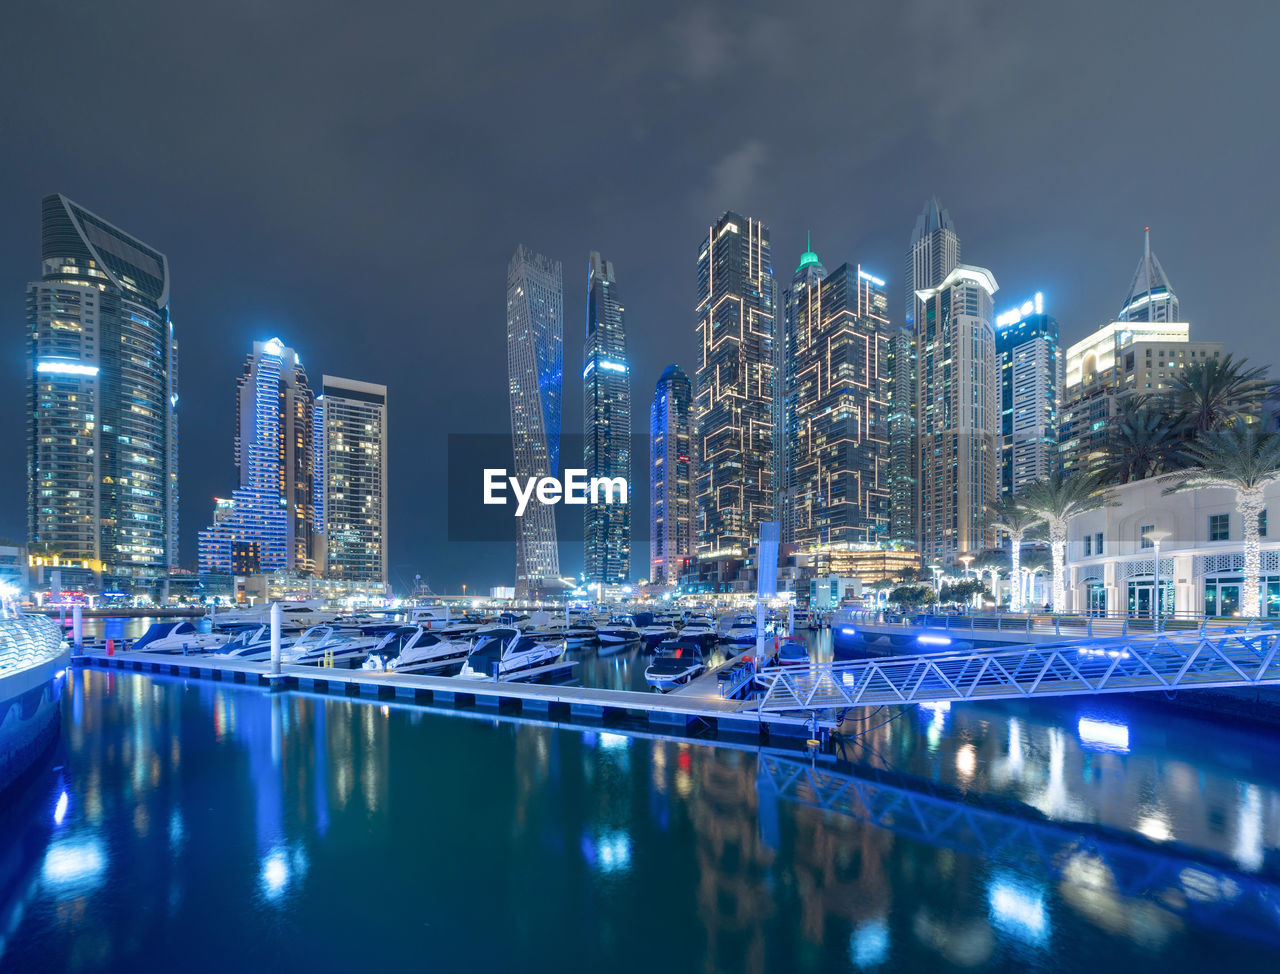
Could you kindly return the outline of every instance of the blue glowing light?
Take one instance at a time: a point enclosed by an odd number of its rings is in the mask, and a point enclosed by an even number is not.
[[[56,825],[61,825],[65,819],[69,803],[68,793],[63,791],[57,801],[53,815],[54,821]]]
[[[855,635],[857,630],[853,627],[846,626],[840,628],[841,634],[848,635]]]
[[[87,365],[80,362],[61,360],[45,360],[37,363],[37,372],[42,373],[77,376],[94,377],[99,374],[99,367],[95,365]]]
[[[1077,733],[1082,744],[1092,749],[1123,753],[1129,753],[1129,727],[1124,724],[1085,717],[1081,717],[1078,722]]]
[[[988,904],[993,924],[1005,933],[1032,945],[1044,943],[1049,931],[1049,919],[1042,892],[1032,885],[1013,876],[1003,875],[993,879],[988,889]]]
[[[917,642],[924,645],[934,645],[943,646],[952,644],[952,640],[948,637],[925,634],[917,637]]]

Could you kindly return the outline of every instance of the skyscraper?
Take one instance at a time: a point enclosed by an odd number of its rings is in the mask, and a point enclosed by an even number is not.
[[[146,588],[161,584],[177,557],[178,505],[177,352],[169,306],[169,273],[166,256],[59,194],[42,199],[41,278],[27,286],[28,416],[28,538],[31,552],[59,554],[66,584],[96,583],[109,588]]]
[[[589,255],[586,336],[584,348],[584,464],[588,477],[622,478],[631,483],[631,418],[628,363],[623,307],[618,299],[613,264],[594,251]],[[587,582],[608,585],[623,584],[630,576],[631,535],[630,496],[627,504],[587,505],[584,514],[584,573]]]
[[[1028,483],[1049,477],[1058,467],[1058,424],[1063,392],[1064,360],[1059,343],[1059,324],[1053,317],[1043,312],[1043,296],[1039,294],[996,318],[996,349],[1001,388],[1001,492],[1005,495],[1018,495]]]
[[[890,434],[891,534],[895,540],[919,542],[921,529],[918,518],[921,471],[918,465],[921,430],[917,428],[918,408],[920,337],[923,311],[920,293],[939,286],[960,263],[961,245],[950,216],[935,197],[927,202],[914,227],[905,262],[905,315],[903,332],[891,338],[892,378]]]
[[[743,557],[757,535],[759,522],[772,519],[774,512],[774,441],[773,383],[774,294],[768,229],[760,222],[729,211],[710,226],[698,252],[698,367],[696,376],[697,510],[697,547],[699,558]]]
[[[666,367],[657,383],[650,411],[650,580],[657,585],[675,585],[692,558],[694,551],[692,386],[687,374],[676,364]]]
[[[1125,300],[1117,317],[1117,321],[1174,322],[1179,320],[1179,302],[1169,283],[1162,266],[1150,246],[1150,227],[1144,230],[1144,253],[1139,262]]]
[[[199,533],[199,568],[201,573],[218,572],[241,574],[287,570],[308,573],[315,570],[313,489],[314,473],[314,397],[297,353],[276,338],[254,344],[237,384],[237,429],[235,439],[235,457],[240,483],[230,499],[215,499],[214,523]]]
[[[887,294],[884,281],[854,265],[844,264],[803,292],[803,307],[795,309],[794,330],[787,333],[785,482],[790,494],[791,534],[803,549],[814,550],[823,546],[877,543],[888,539],[889,505],[887,422],[889,399]]]
[[[507,278],[507,329],[510,408],[515,468],[511,474],[519,478],[557,476],[562,401],[563,369],[563,285],[561,264],[520,245],[509,263]],[[522,597],[543,591],[560,573],[553,507],[532,502],[517,523],[516,593]]]
[[[388,578],[387,541],[387,388],[383,385],[324,375],[314,414],[314,497],[317,566],[327,578],[362,582],[386,582]]]
[[[922,557],[925,563],[954,564],[961,554],[976,553],[994,542],[988,526],[988,509],[998,498],[998,417],[999,390],[992,319],[992,299],[998,284],[987,269],[959,264],[935,287],[918,291],[920,316],[917,321],[918,358],[919,502]]]
[[[811,339],[810,314],[817,314],[819,288],[827,272],[807,237],[807,249],[802,255],[792,279],[791,286],[783,292],[781,327],[775,346],[774,376],[776,391],[774,406],[775,416],[775,474],[776,494],[774,519],[780,522],[782,543],[795,542],[796,486],[792,475],[795,468],[794,456],[796,428],[795,393],[797,382],[797,350],[802,342],[807,344]]]

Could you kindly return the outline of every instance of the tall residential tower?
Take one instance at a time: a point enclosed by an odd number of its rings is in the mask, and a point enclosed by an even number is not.
[[[287,570],[308,573],[315,570],[312,491],[314,474],[313,435],[314,397],[297,353],[275,337],[265,342],[255,342],[237,385],[237,424],[234,449],[240,484],[230,499],[215,499],[214,522],[199,534],[199,568],[202,573],[215,572],[241,574]]]
[[[1038,294],[996,318],[996,350],[1001,390],[1000,415],[1001,495],[1019,495],[1028,484],[1050,477],[1059,467],[1058,437],[1065,368],[1059,341],[1059,326],[1057,320],[1043,311],[1043,295]]]
[[[768,229],[759,221],[729,211],[710,226],[698,249],[698,367],[696,376],[697,482],[697,549],[700,559],[744,557],[757,536],[760,523],[774,516],[774,290]]]
[[[795,542],[796,487],[792,474],[794,468],[795,392],[797,385],[797,354],[800,346],[810,341],[814,330],[810,325],[810,316],[818,306],[818,292],[827,272],[807,238],[807,248],[801,257],[792,279],[791,286],[783,292],[780,326],[775,346],[775,455],[776,513],[774,519],[780,522],[782,543]]]
[[[923,563],[952,565],[963,555],[977,553],[995,541],[988,525],[988,508],[998,500],[998,410],[999,392],[991,300],[998,286],[990,270],[958,264],[937,287],[919,290],[917,428],[919,432],[919,517]]]
[[[627,350],[623,307],[618,298],[613,265],[594,251],[589,255],[586,336],[584,348],[584,465],[588,477],[622,478],[631,485],[631,415]],[[620,585],[630,578],[631,532],[631,495],[628,487],[628,504],[587,504],[584,515],[584,571],[587,584]]]
[[[558,476],[563,376],[563,281],[561,264],[520,245],[508,265],[506,306],[509,395],[514,458],[513,475],[521,478]],[[560,575],[556,528],[552,506],[532,502],[518,521],[515,588],[517,595],[525,596],[545,591]]]
[[[28,420],[28,542],[32,555],[58,555],[66,584],[95,584],[110,588],[160,588],[177,559],[178,506],[177,349],[169,307],[169,272],[166,256],[61,195],[42,199],[41,278],[27,286]]]
[[[359,582],[386,583],[388,579],[387,535],[387,388],[383,385],[324,375],[320,395],[316,397],[314,416],[314,499],[317,567],[328,578]]]
[[[654,585],[674,586],[691,561],[694,551],[692,385],[687,375],[678,365],[672,364],[665,369],[657,383],[650,410],[650,579]]]

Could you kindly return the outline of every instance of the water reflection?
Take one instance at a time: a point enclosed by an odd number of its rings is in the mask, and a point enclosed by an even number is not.
[[[20,970],[146,967],[156,944],[203,944],[199,965],[226,969],[362,967],[422,957],[444,969],[803,971],[1004,967],[1105,972],[1223,966],[1256,970],[1280,936],[1280,769],[1273,738],[1179,719],[1163,711],[957,706],[858,713],[846,729],[859,732],[837,759],[657,737],[636,729],[564,727],[477,710],[444,715],[408,705],[99,671],[75,671],[58,769],[0,812],[0,828],[17,843],[4,873],[0,962]]]

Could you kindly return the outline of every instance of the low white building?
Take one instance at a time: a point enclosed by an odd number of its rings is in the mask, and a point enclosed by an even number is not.
[[[1235,492],[1227,489],[1201,489],[1165,494],[1177,478],[1166,476],[1123,485],[1109,491],[1114,505],[1076,517],[1069,525],[1067,549],[1068,579],[1068,611],[1089,610],[1149,615],[1153,607],[1155,547],[1143,537],[1150,531],[1169,531],[1158,547],[1162,613],[1230,616],[1239,614],[1243,581],[1243,524],[1235,505]],[[1262,556],[1261,601],[1267,615],[1280,617],[1280,532],[1268,538],[1266,510],[1260,520]],[[1280,506],[1279,483],[1266,491],[1267,509]]]

